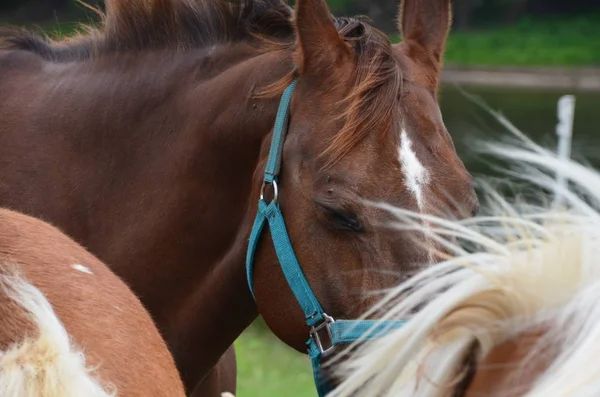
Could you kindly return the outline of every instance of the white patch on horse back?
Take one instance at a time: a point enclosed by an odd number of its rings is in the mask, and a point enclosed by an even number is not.
[[[73,267],[72,268],[78,271],[83,272],[89,274],[95,274],[88,268],[80,264],[75,264],[71,266]]]
[[[235,397],[235,395],[229,392],[223,392],[222,394],[221,392],[221,397]]]
[[[100,382],[93,377],[87,366],[85,355],[74,343],[62,322],[55,312],[51,304],[40,290],[18,275],[0,274],[0,294],[7,296],[22,308],[22,312],[37,328],[37,337],[24,337],[21,341],[10,346],[0,357],[0,395],[5,396],[66,396],[111,397],[118,395],[115,390],[104,390]]]
[[[401,167],[405,177],[405,185],[414,195],[420,210],[424,209],[424,203],[423,190],[428,181],[429,176],[427,171],[423,165],[419,160],[415,152],[412,147],[412,143],[405,129],[402,129],[401,136],[401,141],[399,151],[399,156]]]

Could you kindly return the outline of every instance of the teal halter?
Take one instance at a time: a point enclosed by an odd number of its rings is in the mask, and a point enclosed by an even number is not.
[[[297,301],[303,310],[307,324],[310,328],[310,336],[307,342],[308,354],[311,359],[315,383],[319,396],[324,396],[332,389],[323,379],[320,369],[323,356],[331,351],[338,344],[349,343],[359,340],[368,340],[383,336],[386,333],[403,325],[403,322],[377,322],[373,320],[360,320],[356,321],[336,320],[324,312],[302,271],[289,238],[282,213],[278,203],[279,195],[277,180],[280,170],[282,152],[288,123],[290,102],[298,80],[294,80],[285,90],[281,99],[274,128],[268,161],[266,167],[258,205],[258,210],[250,237],[246,260],[247,278],[250,290],[254,296],[253,279],[253,261],[258,242],[264,226],[268,223],[276,253],[285,277]],[[272,185],[274,197],[269,204],[264,198],[264,190],[268,185]],[[324,346],[319,333],[324,330],[327,332],[330,342],[329,346]]]

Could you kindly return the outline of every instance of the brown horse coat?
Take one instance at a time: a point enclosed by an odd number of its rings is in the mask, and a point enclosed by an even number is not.
[[[93,369],[91,374],[109,392],[113,386],[120,397],[146,397],[185,396],[183,385],[167,347],[147,312],[132,291],[98,259],[54,227],[37,219],[0,208],[0,262],[2,269],[0,276],[0,351],[0,382],[15,376],[15,372],[23,371],[24,384],[44,383],[35,377],[41,377],[49,383],[54,381],[48,374],[64,372],[65,357],[48,356],[51,347],[41,351],[35,350],[35,341],[41,331],[35,321],[6,293],[12,289],[14,271],[44,294],[74,344],[85,356],[86,366]],[[9,357],[10,350],[27,340],[34,346],[16,357]],[[71,378],[53,379],[60,384],[52,386],[45,385],[50,389],[70,388]],[[48,396],[41,389],[32,395]],[[26,395],[24,389],[16,392]],[[70,390],[68,396],[74,395],[74,390]]]

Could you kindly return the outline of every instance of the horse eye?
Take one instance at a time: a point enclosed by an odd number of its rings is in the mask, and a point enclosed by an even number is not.
[[[342,229],[350,231],[359,232],[363,230],[362,225],[357,215],[347,212],[336,212],[333,217],[332,221]]]
[[[331,205],[321,204],[318,205],[327,219],[332,225],[338,229],[348,231],[356,232],[360,232],[364,230],[361,222],[357,214],[351,212],[347,210]]]

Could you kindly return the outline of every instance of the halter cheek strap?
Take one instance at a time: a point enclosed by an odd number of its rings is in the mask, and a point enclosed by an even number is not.
[[[279,188],[277,182],[280,169],[283,146],[288,123],[291,99],[298,80],[294,80],[286,89],[282,95],[275,123],[273,135],[259,200],[257,213],[250,236],[246,259],[246,269],[249,288],[254,297],[253,276],[253,265],[256,248],[265,225],[269,227],[277,257],[286,280],[304,314],[306,323],[310,327],[309,338],[306,343],[309,357],[311,360],[315,383],[319,396],[324,396],[332,389],[323,378],[321,371],[321,364],[323,357],[339,344],[375,339],[405,324],[397,321],[381,322],[373,320],[336,320],[325,313],[309,284],[300,266],[291,243],[279,204]],[[270,184],[273,189],[273,199],[268,203],[264,197],[264,191]],[[322,339],[324,330],[330,342],[327,346]]]

